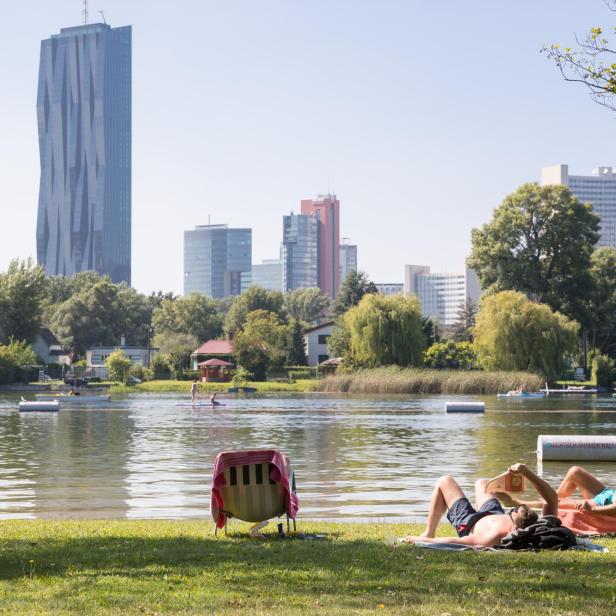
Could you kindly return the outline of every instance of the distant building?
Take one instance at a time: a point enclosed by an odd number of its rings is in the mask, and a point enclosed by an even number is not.
[[[318,287],[318,255],[319,235],[318,220],[315,215],[293,214],[283,216],[282,271],[282,288],[284,292],[299,288]]]
[[[374,283],[379,293],[386,296],[392,295],[403,294],[404,292],[404,283]]]
[[[597,246],[607,246],[616,247],[616,167],[598,167],[593,170],[592,175],[586,176],[570,175],[567,164],[561,164],[543,168],[541,174],[541,185],[563,185],[568,186],[571,192],[583,203],[590,202],[593,206],[593,210],[600,218],[600,238]]]
[[[340,284],[340,236],[339,231],[340,203],[334,194],[320,195],[315,199],[306,199],[301,201],[301,214],[315,216],[318,220],[318,272],[317,285],[323,293],[333,298],[337,296]]]
[[[121,344],[112,346],[102,346],[91,348],[86,351],[86,374],[104,379],[108,379],[108,370],[105,363],[108,358],[116,349],[120,349],[123,353],[130,361],[132,365],[140,365],[145,368],[150,366],[150,362],[154,356],[158,355],[160,349],[153,347],[148,348],[146,347],[126,346],[123,338]]]
[[[316,366],[330,358],[328,346],[328,340],[333,330],[334,322],[330,321],[314,327],[307,329],[304,336],[307,360],[309,366]]]
[[[240,294],[242,290],[242,274],[252,270],[252,230],[248,228],[231,229],[226,225],[203,225],[184,232],[184,296],[195,291],[217,299]]]
[[[481,293],[477,277],[474,271],[467,268],[465,273],[430,273],[430,266],[416,265],[405,265],[404,294],[415,294],[419,299],[423,315],[431,318],[435,317],[441,325],[448,326],[455,323],[461,306],[469,299],[475,303],[479,300]]]
[[[112,28],[102,22],[63,29],[41,43],[37,102],[38,130],[41,171],[36,235],[38,263],[44,268],[47,275],[70,275],[87,270],[94,270],[103,275],[108,275],[114,283],[131,281],[131,26]]]
[[[199,363],[205,361],[212,359],[218,359],[233,362],[233,358],[235,350],[233,341],[229,340],[216,340],[212,339],[203,343],[190,354],[191,362],[191,370],[197,370]]]
[[[59,364],[71,364],[70,354],[64,350],[61,344],[54,334],[47,328],[41,328],[39,333],[35,341],[32,345],[32,349],[41,360],[46,364],[58,363]]]
[[[242,273],[242,292],[252,285],[256,285],[268,290],[282,291],[283,285],[283,272],[281,259],[266,259],[260,264],[252,264],[252,272]]]
[[[357,245],[342,243],[339,247],[339,252],[340,270],[339,281],[340,285],[343,283],[348,273],[352,271],[356,273],[358,268],[357,253]]]

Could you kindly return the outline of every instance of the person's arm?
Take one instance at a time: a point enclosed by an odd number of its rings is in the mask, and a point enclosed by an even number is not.
[[[616,504],[606,505],[602,506],[598,505],[592,500],[586,500],[577,505],[577,509],[580,511],[586,511],[603,515],[616,517]]]
[[[473,545],[490,546],[498,544],[502,538],[502,534],[496,533],[482,535],[472,534],[462,537],[435,537],[433,538],[421,536],[409,536],[402,539],[402,543],[422,543],[445,544],[449,543],[475,546]]]
[[[520,463],[512,465],[509,469],[510,472],[521,474],[533,484],[540,496],[546,502],[543,504],[542,515],[552,515],[556,516],[558,513],[558,497],[555,491],[546,481],[539,477],[523,464]]]

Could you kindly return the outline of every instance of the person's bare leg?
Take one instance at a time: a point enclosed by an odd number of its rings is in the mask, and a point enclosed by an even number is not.
[[[491,498],[496,497],[496,493],[487,490],[488,479],[478,479],[475,483],[475,507],[478,511],[482,504]]]
[[[593,475],[589,472],[579,466],[573,466],[567,472],[562,482],[557,491],[559,500],[564,499],[573,494],[578,489],[583,499],[587,500],[591,499],[607,487]]]
[[[451,505],[460,498],[465,496],[457,482],[451,476],[447,475],[439,478],[436,483],[431,499],[428,517],[425,530],[421,536],[426,537],[434,537],[439,523],[441,519]]]

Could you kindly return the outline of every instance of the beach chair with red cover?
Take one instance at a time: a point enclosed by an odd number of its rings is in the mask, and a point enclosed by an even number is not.
[[[216,530],[224,528],[226,532],[228,518],[235,518],[248,522],[260,523],[286,514],[288,531],[291,519],[296,530],[295,521],[298,509],[298,500],[295,488],[295,477],[288,458],[277,449],[261,450],[228,451],[219,453],[215,460],[211,490],[211,514],[216,526]]]

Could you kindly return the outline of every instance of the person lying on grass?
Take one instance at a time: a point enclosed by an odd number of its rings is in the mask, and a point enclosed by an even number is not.
[[[438,478],[431,500],[425,532],[418,536],[408,536],[401,540],[407,543],[423,542],[432,543],[451,543],[491,547],[500,543],[502,539],[516,529],[526,527],[537,522],[538,515],[525,504],[521,504],[509,513],[505,513],[495,494],[486,490],[488,480],[480,479],[475,483],[476,500],[474,508],[456,481],[450,475]],[[556,515],[558,499],[556,493],[550,485],[535,474],[523,464],[518,463],[509,468],[509,472],[523,475],[537,490],[543,500],[543,515]],[[438,525],[444,513],[457,532],[457,537],[435,537]]]
[[[616,490],[607,487],[594,475],[580,466],[572,466],[568,471],[556,492],[559,500],[565,500],[577,491],[581,494],[582,500],[576,500],[576,508],[580,511],[586,511],[604,515],[616,517]],[[508,506],[519,506],[524,505],[538,508],[544,505],[544,501],[521,501],[506,493],[497,492],[497,497]]]

